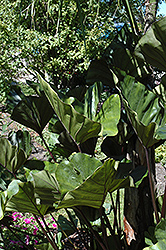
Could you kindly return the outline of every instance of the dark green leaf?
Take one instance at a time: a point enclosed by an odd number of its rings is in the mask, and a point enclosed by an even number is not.
[[[20,101],[19,104],[15,107],[11,116],[11,120],[12,119],[20,123],[21,124],[26,126],[34,130],[38,133],[41,134],[42,131],[48,122],[51,118],[53,114],[53,110],[49,103],[47,99],[43,94],[42,96],[38,97],[30,97],[25,100]]]
[[[45,81],[38,75],[39,80],[42,87],[43,88],[46,95],[56,114],[66,130],[72,137],[77,143],[79,143],[83,142],[92,137],[94,137],[98,135],[101,129],[101,125],[99,123],[91,121],[91,120],[84,116],[76,112],[72,106],[61,101],[58,96],[56,92],[52,89],[46,81]]]
[[[9,212],[15,211],[27,213],[25,212],[36,214],[40,216],[41,214],[43,215],[46,213],[49,206],[42,204],[37,204],[37,201],[35,197],[34,187],[32,183],[30,182],[25,183],[22,182],[18,183],[18,185],[19,191],[14,195],[11,198],[7,203],[6,207],[6,211],[11,211]]]
[[[0,138],[0,146],[1,150],[0,155],[0,164],[11,172],[15,173],[24,163],[26,161],[27,157],[23,150],[21,149],[18,151],[16,147],[11,145],[9,141],[5,138]]]
[[[144,61],[146,61],[150,64],[164,71],[166,71],[166,47],[165,43],[166,35],[166,17],[165,17],[160,20],[152,24],[151,28],[147,31],[145,35],[141,38],[137,45],[135,50],[135,54],[136,56]]]
[[[70,161],[64,161],[60,163],[56,171],[56,177],[58,181],[60,188],[61,192],[64,194],[69,191],[74,189],[85,181],[98,167],[102,165],[102,163],[98,160],[87,155],[79,153],[72,155]]]
[[[100,83],[95,83],[94,85],[90,86],[85,95],[85,100],[84,111],[84,115],[91,119],[91,120],[95,120],[95,117],[97,113],[97,110],[101,94],[102,90],[102,84]]]
[[[59,190],[59,186],[55,177],[55,174],[50,174],[48,171],[44,170],[34,174],[33,173],[34,183],[34,188],[35,196],[39,201],[40,199],[40,204],[43,204],[51,206],[55,203],[60,200],[61,196],[61,194]]]

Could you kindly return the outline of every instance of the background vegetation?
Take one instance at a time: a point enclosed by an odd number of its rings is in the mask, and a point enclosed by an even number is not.
[[[32,150],[30,134],[25,130],[19,130],[9,134],[8,138],[0,137],[0,160],[1,176],[0,191],[1,245],[2,249],[63,249],[118,249],[165,249],[166,242],[165,233],[165,206],[166,196],[164,191],[157,200],[155,188],[155,149],[159,151],[166,139],[165,128],[166,123],[165,102],[165,57],[166,18],[157,17],[158,1],[151,0],[147,1],[86,1],[34,1],[5,1],[0,2],[0,38],[1,42],[0,57],[0,78],[2,103],[11,115],[11,119],[37,132],[48,152],[48,161],[28,160]],[[48,123],[49,137],[44,135],[45,128]],[[163,164],[165,159],[158,154]]]

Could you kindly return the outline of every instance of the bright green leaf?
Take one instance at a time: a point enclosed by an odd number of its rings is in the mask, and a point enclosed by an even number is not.
[[[117,124],[118,124],[120,117],[121,109],[121,105],[119,95],[115,94],[113,95],[111,95],[104,103],[99,113],[96,117],[96,121],[100,122],[103,126],[103,134],[109,136],[113,136],[117,134],[118,132]]]
[[[114,160],[108,160],[100,167],[96,169],[94,173],[83,182],[80,186],[73,190],[67,193],[64,197],[61,203],[59,204],[58,208],[64,208],[76,206],[88,206],[96,208],[100,208],[104,202],[107,192],[112,192],[122,187],[128,187],[129,185],[128,178],[126,179],[116,179],[116,177],[115,162]]]

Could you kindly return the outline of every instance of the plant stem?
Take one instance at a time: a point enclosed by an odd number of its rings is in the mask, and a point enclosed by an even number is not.
[[[106,224],[112,236],[116,246],[116,249],[120,250],[121,249],[121,245],[119,241],[118,243],[117,237],[116,239],[115,233],[112,228],[110,224],[109,220],[106,214],[105,213],[104,211],[104,218],[106,222]],[[120,239],[119,237],[118,239]]]
[[[54,162],[56,163],[56,161],[53,155],[48,146],[48,145],[45,140],[42,134],[43,133],[39,134],[39,135],[43,142],[46,147],[46,148]]]
[[[117,216],[117,210],[115,205],[114,202],[112,195],[112,193],[110,193],[111,200],[113,208],[114,216],[114,223],[113,227],[114,233],[115,235],[115,227],[118,229],[118,225]],[[117,231],[118,231],[118,230],[117,230]]]
[[[165,189],[163,201],[161,214],[161,218],[164,218],[165,219],[166,205],[166,186],[165,184]]]
[[[155,216],[157,224],[159,223],[159,217],[156,204],[155,199],[155,195],[153,186],[152,175],[149,161],[149,157],[147,148],[144,146],[143,146],[145,150],[147,164],[148,172],[149,181],[151,194],[153,207],[155,214]]]
[[[6,226],[11,232],[23,245],[23,246],[29,250],[32,250],[32,248],[27,245],[20,239],[18,235],[14,232],[13,231],[10,227],[11,226]]]
[[[93,230],[93,229],[91,225],[85,216],[82,212],[78,207],[76,208],[75,206],[75,210],[77,210],[81,215],[87,225],[94,236],[103,250],[107,250],[103,243],[102,244],[102,240],[100,236],[97,231]]]
[[[101,223],[102,235],[106,246],[107,250],[109,250],[109,246],[108,243],[106,230],[103,217],[103,211],[104,213],[103,209],[104,211],[103,207],[100,207],[99,211]]]
[[[51,240],[47,233],[41,224],[41,223],[38,218],[35,214],[33,214],[39,226],[46,237],[48,241],[51,245],[53,248],[53,249],[58,250],[58,248],[55,242]]]

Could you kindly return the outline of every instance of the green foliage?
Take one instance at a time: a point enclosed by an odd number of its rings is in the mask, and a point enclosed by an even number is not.
[[[15,138],[11,136],[10,140],[16,139],[13,143],[19,147],[11,145],[7,139],[1,138],[0,143],[1,148],[0,161],[1,167],[10,173],[9,182],[1,181],[0,206],[0,219],[4,218],[5,212],[32,212],[49,243],[39,245],[39,249],[57,249],[62,247],[59,233],[56,243],[47,225],[42,226],[38,218],[57,211],[62,208],[66,209],[70,222],[76,231],[75,216],[77,216],[82,227],[93,234],[92,249],[98,249],[98,244],[103,249],[108,249],[112,246],[117,249],[124,249],[124,242],[121,237],[120,215],[117,217],[118,203],[118,197],[115,205],[112,198],[112,208],[114,212],[114,220],[113,229],[106,213],[106,208],[104,204],[107,194],[123,188],[138,187],[147,175],[151,176],[151,170],[149,166],[148,151],[165,137],[165,82],[163,77],[161,88],[157,89],[146,83],[151,73],[148,63],[161,67],[161,66],[141,55],[146,53],[140,49],[145,46],[148,51],[156,57],[154,48],[156,41],[151,45],[148,31],[138,44],[135,51],[139,57],[135,58],[134,49],[138,40],[138,27],[129,0],[122,1],[129,18],[132,34],[126,25],[118,32],[116,36],[112,35],[114,28],[109,28],[108,33],[102,38],[103,33],[113,21],[109,19],[112,9],[106,1],[93,1],[84,3],[83,1],[61,1],[53,3],[49,1],[40,1],[32,1],[29,6],[29,1],[5,1],[6,5],[2,6],[0,15],[4,14],[9,17],[0,22],[0,38],[2,45],[0,52],[0,67],[2,67],[2,75],[7,71],[6,82],[13,78],[18,78],[22,72],[16,72],[16,67],[27,62],[29,68],[41,73],[37,74],[42,92],[37,84],[33,84],[34,96],[24,95],[18,86],[13,88],[20,99],[15,103],[11,118],[16,121],[36,131],[42,139],[54,163],[33,160],[27,161],[30,149],[28,133],[22,134],[22,140],[18,140],[18,131]],[[151,245],[149,249],[165,245],[165,220],[161,220],[152,233],[148,232],[147,240]],[[54,114],[52,129],[52,144],[55,150],[55,155],[65,158],[58,164],[43,137],[43,130]],[[161,54],[164,50],[163,38],[165,23],[165,18],[152,26],[153,37],[158,38],[157,45],[157,53]],[[101,148],[107,157],[102,161],[95,158],[95,146],[99,136],[104,136],[100,143]],[[80,74],[85,72],[90,61],[92,61],[87,75],[89,85],[93,83],[88,90],[84,86],[80,89],[70,89],[85,84],[84,79]],[[102,100],[102,93],[106,85],[110,87],[105,100]],[[94,219],[99,219],[96,229],[91,222],[91,214],[93,210]],[[151,185],[151,192],[155,214],[157,214],[154,193]],[[18,170],[24,167],[25,174],[23,182],[20,177]],[[111,40],[110,44],[99,60],[91,60],[98,58]],[[66,236],[59,219],[58,225],[62,233]],[[69,86],[64,92],[56,89]],[[12,21],[7,26],[7,19],[13,17]],[[74,217],[69,213],[68,208],[72,209]],[[165,211],[163,199],[162,216]],[[8,11],[7,7],[12,7],[12,12]],[[130,156],[131,161],[126,160]],[[46,75],[47,81],[43,80]],[[144,166],[146,161],[148,167]]]
[[[152,65],[164,71],[166,71],[165,65],[166,61],[165,62],[166,55],[165,53],[166,49],[164,41],[165,41],[166,32],[165,28],[166,20],[166,16],[159,21],[155,22],[152,26],[143,37],[139,41],[135,51],[135,55],[143,61],[146,61]]]

